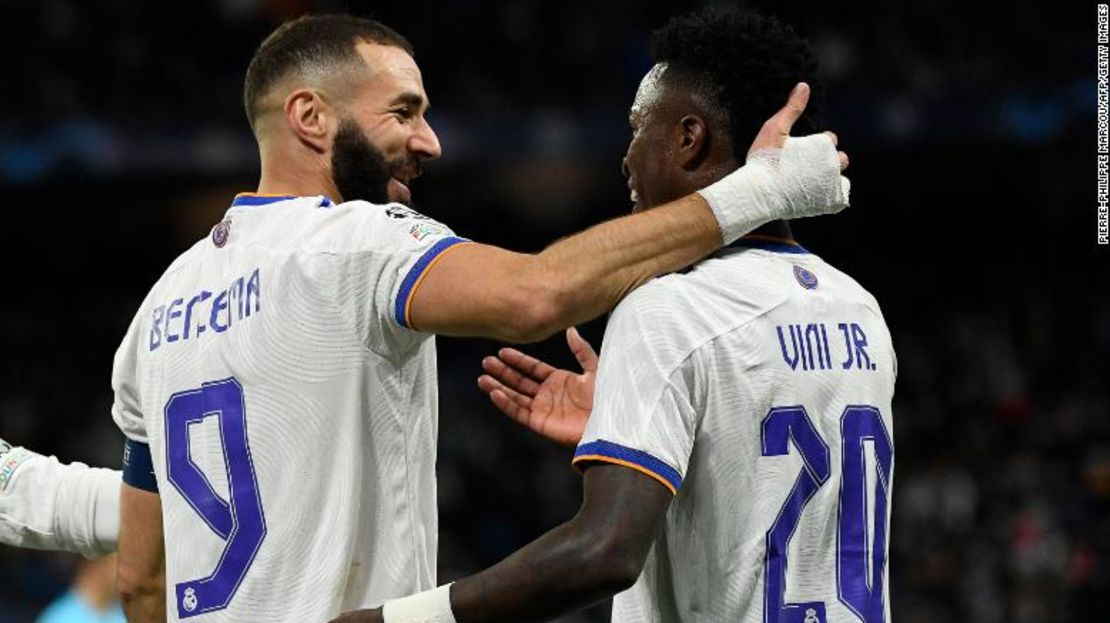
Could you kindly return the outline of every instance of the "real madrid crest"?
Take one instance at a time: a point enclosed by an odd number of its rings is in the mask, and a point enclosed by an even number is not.
[[[230,234],[231,222],[228,218],[219,223],[212,229],[211,238],[213,243],[216,247],[221,248],[225,246],[228,240]]]
[[[798,265],[794,265],[793,269],[794,275],[799,285],[806,289],[816,289],[818,285],[818,279],[812,272]]]

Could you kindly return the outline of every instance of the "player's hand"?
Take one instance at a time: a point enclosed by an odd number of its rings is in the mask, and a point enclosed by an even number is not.
[[[773,116],[764,123],[759,133],[748,151],[748,157],[761,150],[776,149],[782,149],[786,144],[794,124],[804,112],[809,100],[811,92],[808,84],[802,82],[797,84],[789,95],[787,103]],[[836,151],[841,171],[845,170],[850,163],[847,154],[842,151]],[[823,132],[831,141],[834,148],[838,145],[838,138],[836,134],[830,131]]]
[[[509,417],[539,434],[563,445],[574,446],[581,440],[592,407],[598,357],[591,345],[572,326],[566,333],[568,344],[583,369],[581,374],[557,368],[512,348],[501,349],[496,357],[486,357],[482,363],[486,374],[479,377],[478,384],[496,406]]]
[[[369,609],[353,611],[342,614],[339,618],[334,619],[329,623],[383,623],[384,620],[381,608]]]

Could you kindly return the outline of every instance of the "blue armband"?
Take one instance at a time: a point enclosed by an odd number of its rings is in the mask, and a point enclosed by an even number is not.
[[[149,445],[128,439],[125,443],[123,461],[123,482],[136,488],[155,493],[159,490],[153,467]]]

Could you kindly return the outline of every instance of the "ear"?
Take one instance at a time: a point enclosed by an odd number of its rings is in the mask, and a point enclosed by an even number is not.
[[[286,100],[283,111],[287,122],[292,131],[302,142],[316,151],[322,153],[327,151],[330,145],[330,139],[335,121],[335,116],[330,106],[326,104],[317,92],[309,89],[299,89],[290,94]]]
[[[678,162],[684,169],[691,170],[696,169],[705,158],[709,150],[709,135],[708,124],[700,115],[686,115],[679,121],[678,128],[679,135],[678,156]]]

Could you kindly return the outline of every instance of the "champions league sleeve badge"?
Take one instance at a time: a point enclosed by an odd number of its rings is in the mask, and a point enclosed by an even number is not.
[[[212,230],[211,235],[211,239],[213,243],[217,248],[221,248],[225,246],[228,240],[230,233],[231,223],[230,219],[225,219],[216,225]]]

